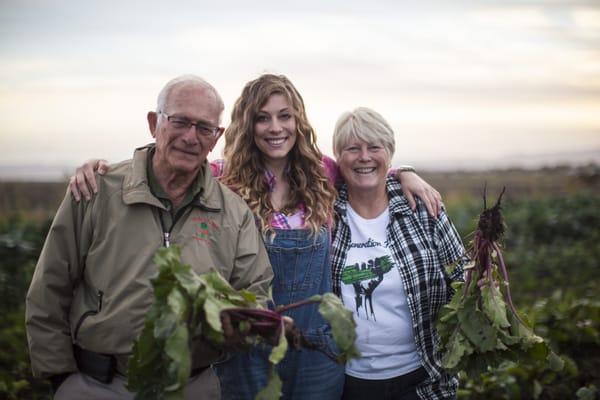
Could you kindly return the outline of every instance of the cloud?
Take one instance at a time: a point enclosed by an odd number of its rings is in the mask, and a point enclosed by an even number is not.
[[[594,131],[600,123],[600,4],[592,1],[457,1],[416,3],[387,0],[369,4],[357,1],[266,1],[262,2],[226,1],[217,3],[146,1],[105,1],[101,2],[6,0],[0,3],[0,109],[2,145],[16,155],[37,157],[50,148],[56,156],[86,159],[88,148],[102,156],[118,143],[128,150],[147,141],[144,113],[154,107],[156,93],[167,80],[182,73],[199,73],[221,90],[226,106],[226,116],[245,83],[264,72],[288,74],[304,97],[311,120],[319,132],[319,143],[327,151],[335,119],[343,111],[361,105],[373,107],[389,118],[399,132],[412,132],[411,146],[433,157],[444,148],[461,153],[464,146],[476,153],[481,131],[494,133],[494,137],[510,136],[512,140],[486,147],[485,152],[518,145],[518,135],[533,135],[555,126],[588,144],[594,141],[584,132]],[[560,146],[576,145],[576,139],[562,141]],[[538,146],[552,146],[551,142],[542,140]],[[13,140],[8,132],[22,135]]]

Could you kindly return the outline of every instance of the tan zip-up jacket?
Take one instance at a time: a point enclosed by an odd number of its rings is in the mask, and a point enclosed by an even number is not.
[[[67,193],[56,215],[40,256],[26,299],[26,324],[32,368],[35,376],[44,377],[77,370],[72,349],[73,342],[90,351],[115,355],[122,360],[131,352],[133,342],[143,327],[144,319],[154,299],[150,279],[158,273],[152,257],[163,244],[163,231],[159,215],[164,206],[149,190],[146,171],[148,150],[147,146],[135,151],[133,159],[112,166],[106,176],[97,176],[99,191],[90,202],[77,202]],[[174,226],[170,235],[171,244],[181,247],[183,262],[190,264],[196,273],[204,273],[215,267],[236,289],[249,289],[265,301],[273,274],[261,237],[256,227],[253,215],[242,199],[212,177],[206,163],[196,184],[201,186],[201,191]],[[194,341],[193,368],[211,364],[218,356],[217,352],[200,341]]]

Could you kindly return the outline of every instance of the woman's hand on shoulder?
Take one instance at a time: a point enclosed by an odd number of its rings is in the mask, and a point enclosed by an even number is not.
[[[415,196],[419,198],[423,202],[429,213],[432,217],[437,218],[442,208],[442,197],[440,193],[414,172],[406,171],[397,171],[397,178],[401,183],[403,192],[409,203],[410,208],[414,211],[416,208],[416,203]]]
[[[96,180],[94,174],[96,172],[101,175],[103,175],[108,171],[109,165],[107,161],[102,159],[90,159],[76,169],[75,174],[70,177],[69,182],[69,188],[76,201],[79,202],[83,196],[87,202],[91,199],[93,193],[97,193],[98,189]]]

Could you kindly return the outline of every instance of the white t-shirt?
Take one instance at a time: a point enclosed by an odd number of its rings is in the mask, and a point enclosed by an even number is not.
[[[352,311],[357,324],[357,346],[363,357],[347,362],[346,373],[351,376],[364,379],[388,379],[408,373],[419,368],[421,364],[416,348],[412,326],[412,321],[399,271],[399,267],[390,253],[386,239],[386,229],[389,223],[389,212],[387,208],[382,214],[373,219],[365,219],[358,215],[348,204],[347,214],[351,237],[351,245],[342,274],[341,285],[342,299],[346,307]]]

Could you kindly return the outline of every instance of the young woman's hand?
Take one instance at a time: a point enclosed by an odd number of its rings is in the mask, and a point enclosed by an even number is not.
[[[440,212],[442,207],[442,198],[439,192],[414,172],[408,171],[398,171],[397,177],[401,184],[403,192],[409,203],[410,208],[414,211],[416,207],[416,203],[414,196],[419,197],[432,217],[436,218]]]
[[[69,182],[69,188],[76,201],[79,202],[83,196],[87,202],[91,199],[92,193],[97,193],[97,183],[94,174],[96,172],[101,175],[105,174],[108,171],[109,165],[107,161],[102,159],[90,159],[81,166],[77,168],[75,174],[70,177]]]

